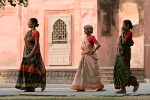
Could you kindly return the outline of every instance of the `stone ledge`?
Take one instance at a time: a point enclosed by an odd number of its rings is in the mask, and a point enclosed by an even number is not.
[[[58,67],[60,68],[49,68],[45,69],[47,70],[46,77],[47,75],[47,83],[50,84],[68,84],[72,83],[73,80],[76,72],[77,68],[64,68]],[[1,83],[16,83],[16,81],[19,69],[0,69],[0,77]],[[113,81],[113,76],[112,78],[113,72],[113,68],[100,68],[102,72],[101,73],[101,78],[102,83],[107,84],[112,83]],[[131,69],[133,73],[137,78],[140,82],[143,82],[144,78],[144,69],[140,68],[131,68]],[[112,73],[109,72],[111,71]]]

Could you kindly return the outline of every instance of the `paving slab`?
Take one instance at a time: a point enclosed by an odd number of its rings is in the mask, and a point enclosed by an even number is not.
[[[114,88],[113,84],[109,84],[105,85],[105,89],[107,90],[102,92],[93,90],[88,90],[84,92],[78,92],[70,89],[71,84],[47,84],[46,88],[44,92],[41,92],[40,88],[37,88],[35,92],[23,92],[23,90],[19,90],[15,88],[14,89],[15,85],[16,84],[7,83],[5,84],[0,84],[0,94],[1,98],[3,96],[62,96],[66,97],[66,96],[70,97],[74,96],[79,97],[77,96],[81,97],[84,96],[88,97],[103,96],[110,97],[119,96],[117,97],[124,96],[133,96],[146,95],[150,95],[150,83],[141,83],[139,88],[137,92],[135,93],[131,91],[133,91],[133,87],[127,87],[127,93],[125,94],[118,94],[114,93],[118,90],[114,89]]]

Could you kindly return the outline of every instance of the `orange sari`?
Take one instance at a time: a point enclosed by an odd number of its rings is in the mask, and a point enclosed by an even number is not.
[[[24,39],[25,43],[24,51],[23,53],[23,57],[20,68],[17,79],[17,82],[15,88],[19,89],[24,90],[31,88],[36,88],[41,87],[42,90],[44,90],[46,86],[46,71],[41,55],[40,51],[40,47],[38,45],[34,52],[32,57],[31,58],[27,58],[28,54],[29,55],[33,48],[35,44],[35,42],[34,37],[33,37],[31,32],[29,31],[26,35]]]

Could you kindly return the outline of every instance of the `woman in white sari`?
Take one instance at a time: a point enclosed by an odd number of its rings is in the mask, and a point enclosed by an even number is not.
[[[81,55],[81,59],[79,63],[79,64],[74,80],[72,84],[71,89],[79,91],[92,90],[103,91],[104,86],[101,82],[100,75],[100,69],[98,65],[98,59],[95,52],[98,48],[99,50],[100,45],[96,39],[95,40],[95,36],[91,35],[93,32],[93,27],[90,25],[85,25],[84,27],[84,31],[86,35],[86,36],[83,41],[82,44],[81,48],[82,50]],[[96,48],[95,49],[94,44],[96,44]]]

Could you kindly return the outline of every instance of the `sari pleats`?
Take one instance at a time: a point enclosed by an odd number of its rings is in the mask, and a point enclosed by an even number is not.
[[[104,88],[104,86],[101,82],[100,71],[98,64],[98,59],[96,55],[96,53],[92,54],[93,55],[89,54],[91,50],[86,50],[89,48],[87,48],[83,50],[79,64],[77,71],[75,75],[75,77],[71,87],[71,89],[76,90],[87,90],[102,89]],[[89,45],[91,44],[88,44],[88,40],[87,42],[85,39],[84,43],[87,43],[88,46]],[[86,48],[83,46],[82,44],[83,48]],[[89,47],[92,49],[94,48]]]
[[[23,90],[25,90],[29,88],[35,88],[39,87],[44,88],[46,87],[46,70],[41,56],[40,49],[41,48],[37,47],[33,54],[34,55],[30,58],[26,58],[27,54],[28,56],[29,54],[33,48],[35,43],[34,44],[34,39],[30,32],[28,32],[25,39],[25,46],[24,50],[23,57],[19,71],[17,79],[17,82],[15,88]]]
[[[138,85],[136,77],[133,75],[130,69],[131,52],[131,50],[130,45],[124,44],[122,44],[122,39],[123,41],[122,37],[119,38],[118,49],[118,54],[117,54],[115,63],[114,68],[114,87],[117,89],[119,89],[125,86],[136,86]],[[131,41],[132,43],[131,39],[129,42]]]

